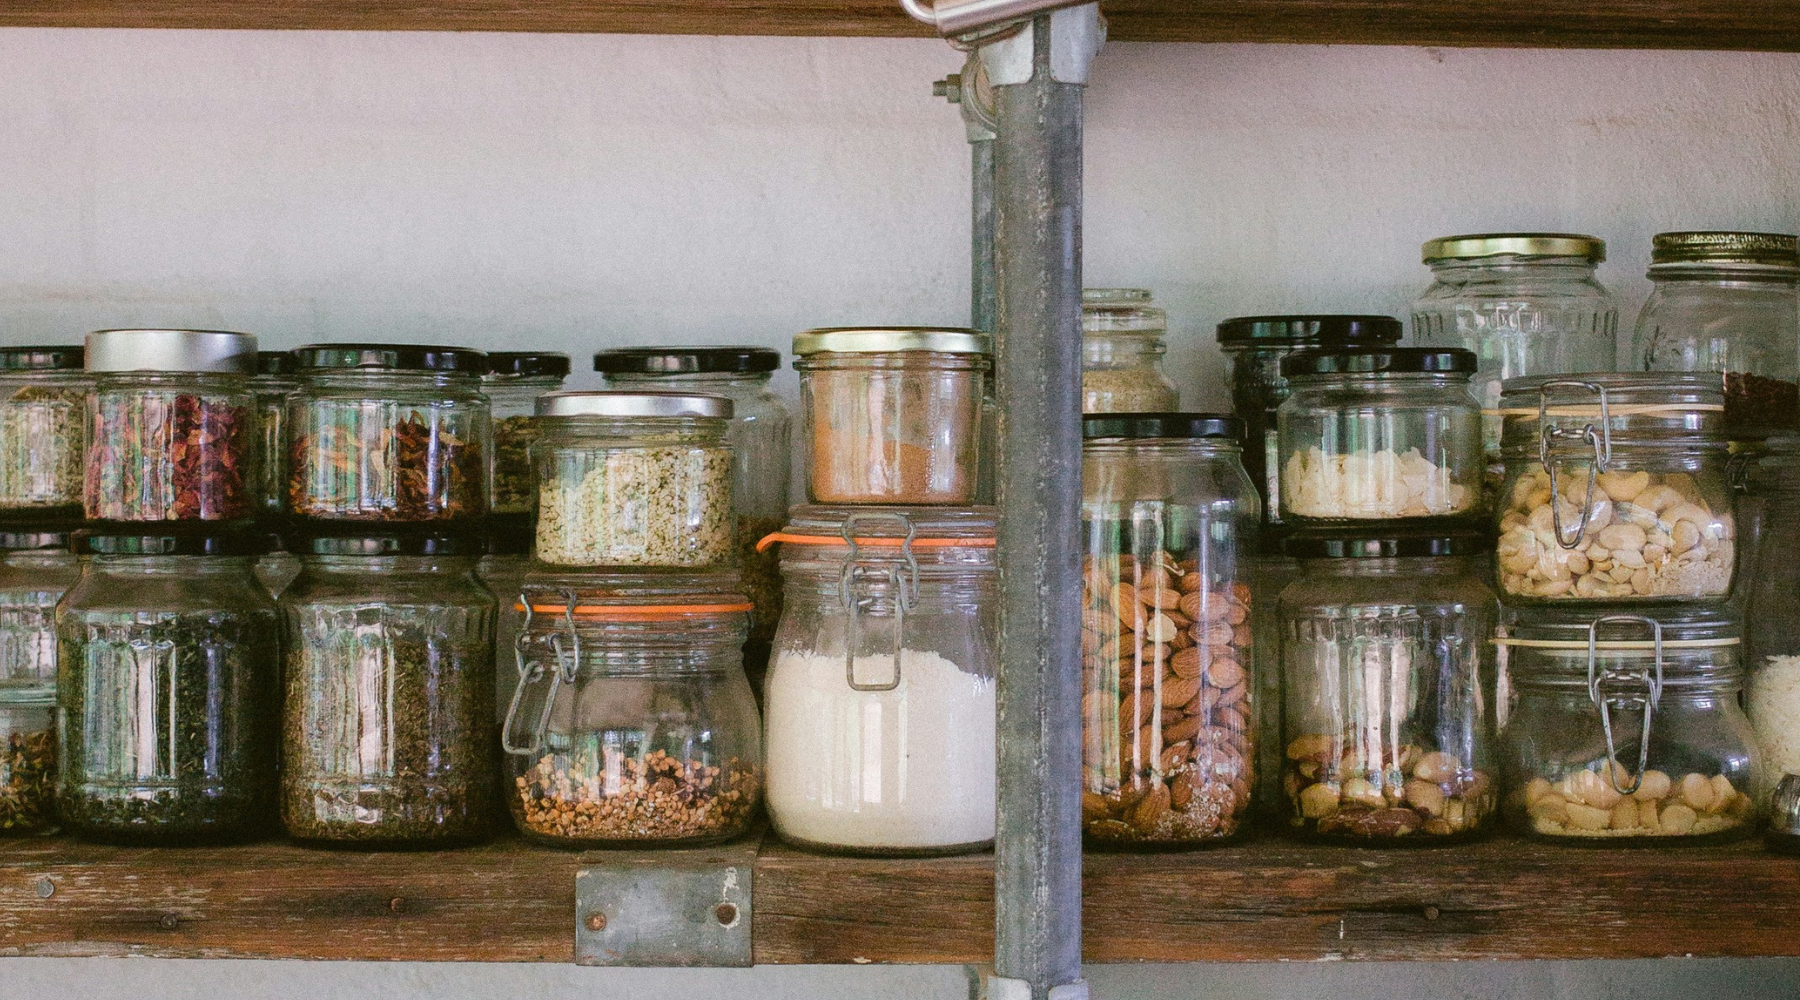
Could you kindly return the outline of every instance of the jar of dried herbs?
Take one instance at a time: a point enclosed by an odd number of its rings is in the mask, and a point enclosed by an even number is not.
[[[54,795],[55,783],[55,690],[0,690],[0,837],[33,835],[51,832],[55,827]]]
[[[535,555],[540,562],[558,566],[610,566],[692,568],[731,566],[736,550],[736,522],[733,505],[732,452],[726,438],[733,402],[720,396],[645,392],[559,392],[538,397],[537,412],[541,435],[532,450],[537,472],[538,496]]]
[[[298,387],[298,361],[290,351],[259,351],[257,355],[257,373],[250,381],[257,422],[257,455],[256,496],[259,513],[278,517],[285,512],[287,475],[287,460],[284,430],[287,399]]]
[[[480,518],[489,510],[489,477],[486,457],[491,436],[489,403],[480,386],[489,362],[482,352],[453,347],[349,343],[311,345],[297,349],[302,387],[289,397],[286,432],[289,457],[288,493],[290,514],[300,518],[332,521],[435,522]]]
[[[83,418],[91,380],[84,371],[84,352],[80,346],[32,346],[0,349],[0,514],[33,518],[81,516]]]
[[[772,640],[781,611],[781,580],[776,552],[771,550],[757,551],[757,542],[784,526],[789,506],[791,418],[787,407],[769,383],[781,364],[778,350],[746,346],[702,347],[667,346],[608,350],[594,354],[593,364],[611,389],[678,391],[721,395],[733,401],[733,414],[728,435],[734,457],[734,499],[738,556],[744,592],[753,602],[749,642],[765,647]]]
[[[511,762],[508,801],[518,830],[529,840],[564,847],[701,845],[731,839],[750,828],[762,796],[762,748],[760,718],[740,660],[749,602],[735,591],[737,575],[727,571],[696,574],[584,574],[567,578],[534,574],[522,588],[530,610],[519,650],[503,740]]]
[[[87,335],[85,365],[96,381],[87,406],[84,507],[88,519],[113,521],[236,520],[255,513],[255,420],[248,380],[256,365],[256,340],[252,335],[228,332],[177,330],[105,330]]]
[[[303,542],[302,573],[281,597],[285,658],[280,817],[290,836],[303,841],[376,847],[437,846],[481,840],[490,834],[495,814],[494,597],[475,576],[479,538],[400,533],[345,536],[314,535]]]
[[[489,352],[489,370],[482,383],[482,390],[491,402],[493,426],[492,468],[492,509],[495,513],[529,514],[533,507],[533,470],[528,449],[537,436],[534,420],[536,398],[542,394],[561,390],[572,365],[567,354],[548,352]]]
[[[55,610],[58,602],[80,574],[77,558],[69,549],[70,535],[58,527],[17,528],[0,531],[0,694],[10,690],[54,692],[56,681],[56,649]]]
[[[254,578],[252,567],[262,543],[257,533],[108,534],[78,533],[75,551],[86,555],[81,576],[58,609],[58,809],[65,826],[78,835],[107,841],[172,844],[251,838],[273,829],[278,706],[279,632],[276,605]]]
[[[531,570],[532,521],[529,515],[494,515],[489,518],[484,528],[483,554],[477,565],[476,575],[498,599],[495,634],[496,722],[502,720],[516,683],[515,644],[523,622],[523,611],[517,600],[526,576]]]

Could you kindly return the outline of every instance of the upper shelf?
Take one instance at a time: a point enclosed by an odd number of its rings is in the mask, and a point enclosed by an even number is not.
[[[1787,0],[1109,0],[1104,5],[1112,39],[1168,41],[1395,44],[1463,46],[1800,50],[1800,4]],[[897,0],[11,0],[0,6],[0,26],[494,31],[843,36],[919,36],[931,32],[902,13]]]

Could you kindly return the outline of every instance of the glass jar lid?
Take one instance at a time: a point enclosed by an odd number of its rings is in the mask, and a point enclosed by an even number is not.
[[[1566,439],[1571,447],[1592,447],[1605,460],[1614,441],[1719,443],[1723,447],[1724,390],[1721,376],[1714,373],[1604,372],[1515,378],[1503,381],[1499,408],[1503,418],[1502,449],[1549,449],[1557,439]]]
[[[0,687],[0,709],[15,708],[53,708],[57,702],[57,695],[54,685],[41,686]]]
[[[0,552],[12,552],[42,550],[67,550],[70,546],[73,533],[73,528],[44,526],[20,527],[0,528]]]
[[[483,554],[493,556],[524,556],[530,554],[534,538],[534,526],[532,514],[527,513],[489,515],[482,530]]]
[[[498,377],[537,378],[566,378],[571,373],[571,361],[568,355],[560,352],[487,352],[488,375]]]
[[[678,375],[695,374],[744,374],[772,372],[780,368],[781,355],[777,350],[750,346],[654,346],[650,347],[614,349],[596,352],[593,357],[593,371],[605,374]]]
[[[478,533],[445,531],[441,528],[412,531],[401,529],[385,530],[357,530],[353,527],[342,530],[320,530],[311,527],[289,534],[284,540],[288,550],[303,556],[411,556],[476,557],[486,553],[485,539]]]
[[[793,338],[792,353],[798,358],[820,353],[879,354],[915,351],[951,354],[992,355],[992,336],[971,329],[918,327],[888,327],[884,328],[821,328],[798,334]]]
[[[1427,265],[1452,260],[1467,260],[1506,256],[1537,257],[1576,257],[1597,264],[1605,260],[1605,242],[1589,235],[1553,233],[1492,233],[1453,236],[1429,240],[1421,246],[1422,261]]]
[[[1475,531],[1371,533],[1315,532],[1295,532],[1282,540],[1282,551],[1289,557],[1299,559],[1358,559],[1474,556],[1493,552],[1493,539],[1484,533]]]
[[[81,370],[85,367],[84,348],[78,345],[59,345],[47,346],[39,345],[0,348],[0,371],[72,371]]]
[[[1684,231],[1655,234],[1652,243],[1652,270],[1659,265],[1686,264],[1764,265],[1800,271],[1800,238],[1794,235],[1750,232]]]
[[[299,369],[299,361],[290,351],[258,351],[256,371],[257,376],[282,377],[294,375]]]
[[[835,570],[866,562],[898,566],[913,574],[921,567],[992,568],[996,541],[997,509],[990,506],[964,508],[868,505],[848,506],[798,505],[791,508],[788,526],[758,541],[757,551],[765,551],[777,542],[783,544],[782,565],[805,563]]]
[[[171,556],[184,555],[238,557],[263,555],[268,549],[268,540],[265,533],[246,528],[242,529],[212,529],[177,532],[128,532],[105,529],[89,529],[75,532],[72,546],[77,555],[120,556]]]
[[[1317,314],[1313,315],[1280,315],[1237,317],[1226,320],[1217,325],[1217,342],[1227,348],[1260,346],[1279,347],[1345,343],[1378,345],[1397,344],[1402,337],[1403,327],[1399,320],[1391,316],[1343,314]]]
[[[1121,439],[1139,440],[1150,439],[1221,439],[1234,444],[1242,438],[1244,431],[1243,420],[1231,415],[1191,412],[1174,412],[1148,413],[1120,413],[1088,415],[1083,417],[1082,432],[1084,440]]]
[[[632,622],[745,615],[753,605],[740,591],[741,579],[734,571],[637,573],[617,572],[551,573],[535,571],[527,575],[513,604],[516,611],[529,614],[536,629],[551,632],[571,620],[577,625],[585,623]]]
[[[257,367],[257,344],[254,335],[226,331],[122,329],[94,331],[86,336],[85,367],[89,372],[178,372],[250,375]]]
[[[345,370],[378,370],[427,372],[445,374],[454,373],[485,374],[490,366],[485,352],[467,348],[430,345],[367,343],[326,343],[302,346],[293,352],[301,369],[316,371]]]
[[[535,408],[537,417],[667,418],[704,418],[729,419],[734,415],[734,404],[729,398],[714,395],[672,392],[643,392],[596,390],[570,390],[543,394],[537,397]]]
[[[1313,348],[1287,355],[1280,362],[1281,375],[1287,378],[1323,375],[1402,374],[1454,374],[1473,375],[1477,369],[1477,357],[1474,352],[1459,348],[1387,347],[1376,349]]]

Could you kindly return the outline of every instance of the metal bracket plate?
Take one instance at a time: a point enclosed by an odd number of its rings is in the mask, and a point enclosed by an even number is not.
[[[1055,82],[1085,85],[1088,81],[1091,63],[1105,43],[1106,25],[1097,4],[1058,8],[1050,14],[1051,54],[1051,77]],[[1016,31],[999,40],[981,44],[977,52],[986,70],[989,84],[994,87],[1024,84],[1032,80],[1035,24],[1027,20]]]
[[[575,962],[581,966],[746,967],[752,965],[753,872],[758,836],[712,849],[588,853],[576,875]]]

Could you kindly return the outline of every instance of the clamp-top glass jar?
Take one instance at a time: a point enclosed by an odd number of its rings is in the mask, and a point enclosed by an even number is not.
[[[1152,305],[1152,292],[1142,289],[1084,289],[1082,295],[1083,358],[1083,413],[1142,412],[1169,412],[1179,409],[1179,391],[1164,374],[1161,363],[1166,351],[1167,320],[1165,311]]]
[[[1484,450],[1490,463],[1499,459],[1501,420],[1498,412],[1501,381],[1513,378],[1615,369],[1617,305],[1611,293],[1595,279],[1595,269],[1605,258],[1605,241],[1586,235],[1542,233],[1501,233],[1457,236],[1429,240],[1422,247],[1422,261],[1433,270],[1434,281],[1412,306],[1413,336],[1420,346],[1459,347],[1474,351],[1479,359],[1473,387],[1484,413]]]
[[[526,620],[516,647],[515,685],[503,726],[503,743],[512,763],[508,798],[515,824],[527,839],[556,846],[689,846],[723,841],[746,832],[756,815],[762,784],[762,739],[755,701],[743,670],[741,650],[750,603],[734,591],[737,575],[728,571],[691,574],[532,574],[517,597]]]
[[[1498,500],[1497,576],[1503,593],[1518,601],[1618,601],[1719,599],[1730,592],[1737,547],[1728,472],[1728,446],[1721,433],[1723,398],[1715,380],[1684,374],[1591,373],[1512,380],[1503,391],[1505,479]]]
[[[1259,520],[1256,494],[1238,458],[1242,424],[1231,416],[1171,413],[1087,416],[1083,428],[1083,815],[1085,840],[1103,846],[1168,847],[1220,841],[1235,835],[1251,802],[1256,749],[1250,589]]]
[[[994,837],[996,736],[995,527],[993,508],[797,507],[787,528],[779,536],[787,597],[764,692],[768,727],[768,807],[775,831],[790,842],[830,851],[876,854],[940,854],[980,850]]]
[[[1728,232],[1668,232],[1654,236],[1648,276],[1655,286],[1639,315],[1633,337],[1633,366],[1649,371],[1714,372],[1723,374],[1726,435],[1733,440],[1756,440],[1800,426],[1800,387],[1796,387],[1797,345],[1800,340],[1800,302],[1795,289],[1800,280],[1800,248],[1794,235]]]
[[[1318,523],[1462,516],[1475,514],[1481,503],[1480,412],[1467,387],[1477,367],[1474,353],[1462,349],[1393,348],[1361,350],[1307,350],[1287,356],[1280,367],[1292,390],[1278,412],[1281,457],[1280,498],[1282,518]]]
[[[1513,702],[1502,738],[1508,791],[1505,808],[1509,824],[1530,836],[1567,843],[1645,844],[1705,842],[1738,838],[1753,831],[1759,807],[1749,793],[1759,766],[1751,725],[1737,702],[1744,678],[1738,657],[1739,634],[1729,615],[1718,609],[1676,608],[1655,611],[1655,617],[1546,607],[1520,612],[1499,642],[1508,647]]]
[[[248,381],[256,366],[256,338],[243,333],[173,330],[105,330],[87,335],[84,366],[96,379],[89,398],[85,434],[84,508],[87,519],[112,521],[236,520],[256,513],[254,409]]]
[[[62,527],[0,529],[0,690],[36,690],[54,692],[56,683],[56,645],[55,612],[58,602],[81,574],[77,557],[70,551],[70,533]]]
[[[492,483],[491,510],[496,514],[531,514],[534,502],[534,472],[529,450],[538,435],[535,419],[536,397],[561,390],[572,367],[568,355],[554,352],[488,352],[489,370],[482,380],[482,390],[490,402],[492,421]]]
[[[37,519],[80,517],[82,512],[83,458],[83,423],[91,380],[84,371],[84,350],[78,346],[0,347],[0,517]]]
[[[1484,833],[1497,808],[1499,790],[1493,750],[1493,658],[1491,640],[1499,608],[1493,593],[1480,581],[1478,561],[1487,555],[1486,539],[1471,534],[1370,537],[1315,535],[1288,538],[1286,548],[1301,564],[1301,575],[1282,592],[1279,602],[1284,695],[1284,788],[1290,828],[1304,836],[1362,844],[1439,843]]]
[[[822,329],[796,335],[792,345],[800,375],[809,499],[818,504],[966,505],[976,501],[980,477],[983,407],[992,349],[990,336],[976,331],[918,328]]]
[[[558,566],[622,566],[692,568],[730,566],[736,549],[731,450],[726,438],[734,404],[721,396],[664,392],[567,391],[542,395],[536,403],[540,437],[531,450],[537,467],[538,498],[535,555],[540,562]]]
[[[302,387],[288,398],[289,510],[297,518],[330,521],[434,522],[476,519],[489,510],[490,405],[479,383],[489,364],[484,353],[461,348],[392,344],[314,344],[297,349]]]

